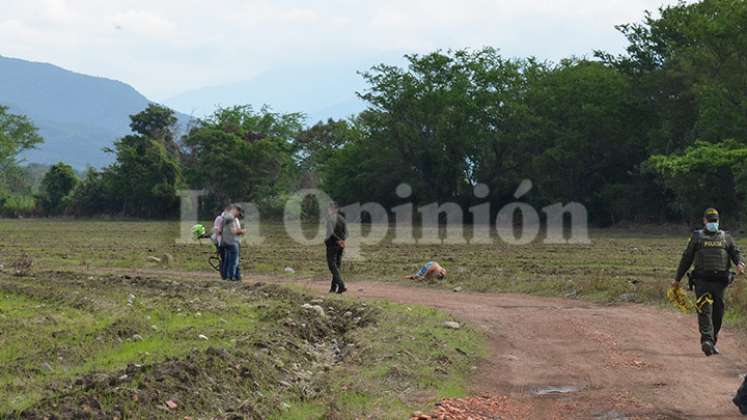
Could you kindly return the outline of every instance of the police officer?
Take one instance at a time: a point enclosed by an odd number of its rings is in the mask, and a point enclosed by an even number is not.
[[[702,351],[708,356],[719,354],[716,344],[724,313],[724,292],[730,281],[730,270],[732,261],[737,267],[737,274],[744,273],[745,264],[740,251],[732,237],[726,232],[719,229],[719,212],[713,208],[705,210],[703,222],[706,228],[693,232],[687,247],[683,254],[672,287],[679,287],[681,280],[694,262],[694,270],[691,275],[694,285],[698,310],[698,319]]]

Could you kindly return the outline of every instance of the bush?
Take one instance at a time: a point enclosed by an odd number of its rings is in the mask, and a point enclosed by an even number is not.
[[[278,194],[258,199],[256,204],[263,218],[274,220],[282,220],[285,210],[286,203],[291,197],[287,194]]]
[[[114,209],[121,206],[120,200],[116,199],[110,173],[89,168],[85,174],[83,180],[77,184],[70,196],[70,201],[67,207],[67,212],[76,217],[87,217],[105,214],[117,214]]]
[[[747,179],[747,171],[744,167],[744,163],[747,158],[747,146],[737,140],[726,140],[719,143],[711,143],[703,141],[697,141],[680,154],[662,155],[653,155],[644,165],[647,170],[652,170],[660,176],[665,186],[673,192],[676,198],[672,205],[692,221],[698,221],[704,208],[715,207],[734,218],[747,218],[747,196],[747,191],[742,183]]]
[[[61,162],[52,166],[42,179],[40,189],[37,199],[39,205],[40,213],[46,215],[58,215],[64,213],[71,201],[70,195],[75,188],[79,181],[74,169],[68,165]]]
[[[14,195],[13,194],[0,197],[0,215],[4,217],[11,217],[15,218],[20,217],[29,217],[35,215],[36,203],[33,197],[29,195]]]

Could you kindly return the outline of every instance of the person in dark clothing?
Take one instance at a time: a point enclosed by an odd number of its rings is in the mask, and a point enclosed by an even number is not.
[[[710,208],[705,211],[704,218],[705,229],[698,230],[693,233],[687,247],[682,256],[672,287],[678,288],[681,280],[694,262],[694,269],[690,276],[693,283],[696,296],[696,303],[702,351],[708,356],[720,354],[716,345],[724,314],[724,293],[731,280],[732,273],[730,271],[732,262],[736,265],[737,274],[744,274],[745,264],[741,252],[731,235],[719,229],[719,214],[716,209]]]
[[[329,204],[328,212],[326,240],[325,238],[326,254],[328,267],[332,275],[332,279],[330,293],[336,293],[341,294],[347,291],[340,272],[342,259],[347,237],[347,227],[344,213],[338,209],[337,204],[333,202]]]

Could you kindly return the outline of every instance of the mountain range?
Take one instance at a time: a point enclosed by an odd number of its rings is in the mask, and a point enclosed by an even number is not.
[[[164,104],[180,111],[199,117],[212,113],[217,107],[248,104],[258,109],[264,105],[269,105],[276,112],[304,112],[307,124],[312,125],[320,120],[345,118],[362,111],[364,104],[355,93],[365,88],[365,82],[357,72],[371,67],[365,61],[350,61],[343,62],[318,62],[298,61],[280,64],[248,80],[215,86],[210,86],[188,91],[164,100]]]
[[[36,149],[26,152],[22,157],[26,163],[50,164],[63,161],[79,169],[104,166],[113,160],[113,156],[103,150],[111,146],[116,139],[130,133],[129,116],[145,109],[151,101],[131,86],[120,81],[77,73],[54,65],[0,56],[0,105],[8,106],[12,112],[27,115],[38,128],[45,142]],[[284,63],[245,81],[190,90],[159,102],[177,111],[181,127],[185,127],[192,117],[203,117],[212,113],[217,107],[248,104],[258,108],[268,104],[276,112],[304,112],[307,125],[330,118],[345,118],[364,110],[364,104],[355,93],[365,88],[365,81],[359,73],[380,62],[401,62],[401,58],[393,55],[375,59],[349,58],[342,62],[338,60],[326,60]]]
[[[104,152],[104,147],[111,147],[114,140],[129,133],[129,115],[139,112],[146,108],[150,101],[132,87],[119,81],[72,72],[51,64],[33,62],[0,56],[0,104],[10,107],[11,112],[27,115],[38,128],[45,142],[36,149],[25,153],[22,157],[28,162],[48,164],[63,161],[77,168],[83,168],[88,165],[102,166],[112,161],[112,156]]]

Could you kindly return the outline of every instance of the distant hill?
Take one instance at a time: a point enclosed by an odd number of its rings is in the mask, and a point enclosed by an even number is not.
[[[371,66],[381,63],[401,65],[404,61],[400,54],[389,54],[376,57],[347,57],[345,61],[337,60],[296,61],[281,63],[249,80],[230,84],[204,87],[186,92],[164,100],[164,104],[185,113],[199,117],[212,113],[217,106],[243,105],[248,104],[258,108],[265,104],[271,105],[274,110],[280,112],[304,112],[307,116],[307,124],[312,125],[318,121],[330,118],[345,118],[358,113],[365,108],[365,103],[356,96],[356,92],[366,89],[366,82],[357,72],[369,70]]]
[[[131,86],[119,81],[76,73],[51,64],[34,62],[0,56],[0,104],[9,106],[12,112],[25,114],[31,118],[45,140],[44,144],[22,156],[29,163],[52,164],[62,160],[80,170],[88,166],[100,167],[112,162],[113,156],[104,152],[103,148],[112,146],[113,141],[129,133],[129,115],[142,111],[151,101]],[[344,62],[320,59],[313,62],[290,62],[282,64],[247,81],[192,90],[163,101],[164,105],[196,117],[209,115],[219,106],[243,105],[248,104],[258,107],[268,103],[277,112],[304,112],[309,125],[328,118],[344,118],[360,112],[366,106],[354,93],[365,88],[366,84],[357,71],[364,71],[378,63],[403,64],[402,56],[392,54],[375,58],[350,57]],[[181,127],[186,127],[191,117],[177,112]]]
[[[79,74],[50,64],[33,62],[0,56],[0,104],[9,106],[12,112],[28,115],[38,128],[45,141],[37,150],[30,151],[23,156],[27,162],[48,164],[63,161],[81,169],[88,165],[99,167],[111,162],[112,156],[101,149],[111,146],[114,140],[129,133],[129,115],[139,112],[146,108],[150,101],[132,87],[119,81]]]

